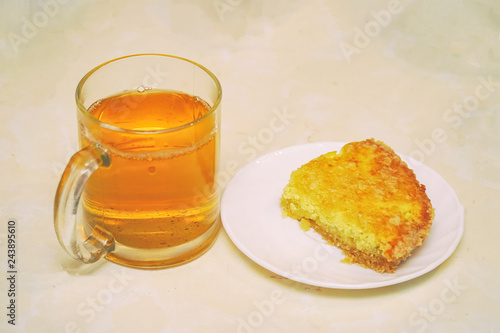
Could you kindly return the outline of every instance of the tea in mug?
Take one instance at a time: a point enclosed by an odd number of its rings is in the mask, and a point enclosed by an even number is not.
[[[97,140],[110,156],[110,165],[96,170],[90,177],[83,192],[82,199],[85,221],[90,229],[99,226],[110,232],[118,245],[132,249],[165,249],[188,244],[206,233],[216,222],[218,215],[218,189],[215,180],[218,164],[218,130],[215,117],[204,118],[211,107],[201,98],[180,92],[140,88],[96,101],[87,111],[101,122],[123,130],[102,130],[104,126],[80,126],[80,144],[82,148]]]

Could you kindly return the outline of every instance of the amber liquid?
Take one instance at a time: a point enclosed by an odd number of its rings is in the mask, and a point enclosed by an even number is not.
[[[101,122],[122,128],[142,132],[131,135],[117,131],[104,131],[100,128],[88,128],[80,133],[81,146],[86,146],[97,137],[103,148],[107,150],[110,157],[110,166],[97,169],[86,184],[82,199],[86,223],[91,229],[98,225],[109,232],[117,244],[130,250],[137,249],[146,250],[150,249],[157,250],[177,247],[197,239],[212,229],[218,217],[218,191],[215,181],[218,156],[217,134],[215,120],[204,119],[185,128],[166,133],[160,131],[185,125],[199,119],[209,111],[208,104],[199,98],[182,93],[156,90],[133,91],[103,99],[93,104],[88,111]],[[145,251],[132,265],[140,265],[140,260],[161,262],[161,258],[150,257]],[[117,250],[115,256],[121,256]]]

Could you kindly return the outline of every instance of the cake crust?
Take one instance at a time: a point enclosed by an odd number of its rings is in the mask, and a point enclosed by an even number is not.
[[[284,215],[302,222],[300,226],[310,225],[329,243],[341,249],[346,257],[345,262],[355,263],[378,272],[393,272],[423,241],[428,235],[435,212],[427,195],[425,186],[419,183],[414,173],[408,166],[391,148],[382,142],[370,139],[364,141],[348,143],[338,152],[332,152],[319,156],[292,172],[288,185],[284,189],[280,204]]]

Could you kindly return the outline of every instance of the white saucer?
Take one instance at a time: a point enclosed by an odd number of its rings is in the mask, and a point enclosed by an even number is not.
[[[455,250],[462,236],[464,228],[464,209],[452,187],[435,171],[411,158],[399,155],[414,170],[418,180],[426,186],[428,195],[435,209],[435,218],[429,234],[422,246],[414,252],[412,256],[399,266],[394,274],[387,273],[381,274],[357,265],[351,265],[339,262],[344,258],[340,250],[327,244],[313,231],[305,232],[300,229],[297,220],[282,217],[279,201],[283,190],[287,183],[291,172],[312,159],[326,152],[340,150],[345,143],[335,142],[322,142],[289,147],[260,157],[243,167],[233,178],[228,185],[222,198],[221,217],[224,228],[235,245],[248,257],[266,269],[289,279],[315,286],[345,289],[362,289],[386,286],[404,282],[422,275],[434,269],[447,259]]]

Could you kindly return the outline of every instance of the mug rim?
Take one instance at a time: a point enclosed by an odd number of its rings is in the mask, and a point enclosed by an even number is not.
[[[142,135],[167,133],[177,131],[192,126],[210,116],[219,108],[222,97],[222,87],[217,77],[212,72],[202,65],[194,61],[181,57],[172,55],[157,53],[137,53],[123,56],[109,60],[93,68],[80,80],[76,88],[75,97],[78,110],[88,119],[96,123],[101,127],[111,130],[125,133]],[[154,56],[171,58],[191,63],[209,75],[215,84],[217,91],[217,96],[213,104],[208,111],[203,116],[183,125],[165,129],[153,130],[138,130],[128,129],[117,126],[101,121],[88,112],[88,110],[83,104],[81,97],[81,93],[84,85],[90,77],[100,69],[112,63],[122,60],[134,57],[143,57],[145,56]]]

